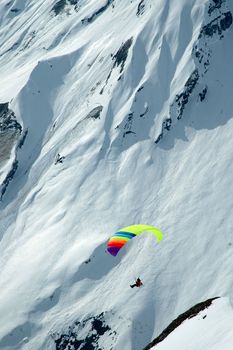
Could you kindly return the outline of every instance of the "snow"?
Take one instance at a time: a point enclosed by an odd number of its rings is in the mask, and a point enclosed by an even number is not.
[[[207,349],[216,350],[221,349],[228,350],[232,349],[232,344],[233,334],[232,325],[233,317],[232,308],[227,298],[222,298],[215,301],[209,309],[201,311],[197,316],[186,321],[179,327],[170,334],[167,338],[152,349],[164,350],[173,348],[182,350],[188,349],[192,350],[201,349]]]
[[[210,20],[207,11],[210,1],[188,0],[145,1],[145,13],[136,17],[138,1],[116,0],[91,23],[82,24],[81,20],[90,16],[108,2],[80,0],[78,13],[72,5],[67,5],[64,12],[56,16],[51,9],[55,3],[40,0],[22,1],[13,4],[21,10],[16,13],[9,11],[13,8],[3,0],[0,5],[1,30],[0,75],[0,103],[8,102],[27,135],[21,149],[12,144],[11,164],[16,156],[18,167],[0,203],[0,290],[0,349],[55,349],[54,333],[64,334],[76,321],[80,322],[105,312],[106,322],[117,334],[114,340],[107,332],[100,340],[103,349],[141,350],[179,314],[198,302],[214,296],[232,297],[232,217],[233,198],[231,192],[233,166],[232,127],[232,39],[232,27],[224,33],[223,40],[217,36],[199,40],[199,45],[211,50],[210,65],[206,74],[192,53],[202,26]],[[199,316],[181,326],[159,346],[169,347],[170,337],[174,338],[174,349],[181,349],[181,338],[188,341],[202,331],[201,321],[206,327],[201,337],[211,350],[228,350],[232,334],[230,327],[232,310],[224,297],[209,308],[207,318],[199,321]],[[135,223],[154,225],[164,231],[164,240],[158,244],[148,232],[130,242],[115,258],[105,252],[107,239],[120,228]],[[187,103],[181,120],[175,119],[175,97],[181,92],[196,66],[202,74]],[[129,38],[133,39],[121,74],[121,66],[114,65],[114,55]],[[172,114],[172,128],[164,133],[159,143],[154,144],[163,127],[163,122],[169,115],[169,110]],[[139,274],[144,283],[144,288],[131,290],[128,286]],[[99,106],[104,106],[99,118],[90,118],[90,111]],[[206,99],[200,103],[199,94],[207,84],[208,88]],[[212,329],[224,335],[220,345],[216,336],[211,338]],[[9,162],[1,167],[1,177],[9,171]],[[54,164],[58,153],[65,158],[63,163]],[[233,10],[229,0],[223,7]],[[218,316],[222,321],[216,324]]]

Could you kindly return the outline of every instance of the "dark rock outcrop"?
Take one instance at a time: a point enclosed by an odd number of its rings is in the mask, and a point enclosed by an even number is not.
[[[185,108],[185,107],[189,101],[191,95],[198,82],[199,78],[199,74],[197,69],[195,69],[190,76],[184,86],[184,90],[180,94],[176,95],[175,101],[172,105],[171,107],[175,109],[176,113],[176,117],[179,121],[183,116]],[[163,138],[165,130],[169,131],[171,128],[173,120],[171,111],[170,112],[170,116],[166,118],[163,122],[161,130],[161,132],[155,141],[155,144],[158,144],[161,139]]]
[[[69,327],[68,331],[62,334],[57,333],[52,335],[53,340],[54,339],[56,350],[71,350],[69,349],[78,350],[80,349],[85,350],[99,350],[100,348],[99,342],[104,335],[110,336],[114,344],[117,333],[111,330],[110,326],[106,322],[105,317],[105,313],[98,314],[100,315],[87,318],[87,319],[81,322],[77,321],[71,326]],[[112,345],[108,350],[113,349]],[[84,332],[86,335],[84,338]]]
[[[10,182],[13,178],[18,167],[18,162],[19,161],[15,160],[12,165],[11,169],[8,173],[1,186],[0,198],[2,201],[2,198],[5,193],[8,186]]]
[[[100,115],[103,109],[103,105],[102,107],[101,105],[94,108],[94,109],[89,112],[89,114],[84,118],[87,119],[100,119]]]
[[[199,40],[204,34],[204,36],[211,37],[215,34],[217,33],[220,37],[222,35],[224,31],[228,29],[232,24],[233,18],[232,20],[232,15],[230,11],[223,13],[218,16],[202,28],[201,33],[200,31]]]
[[[111,76],[112,72],[114,68],[120,66],[120,77],[117,79],[119,80],[121,79],[125,64],[126,61],[128,56],[128,52],[133,42],[133,37],[131,37],[124,43],[121,46],[118,50],[115,55],[111,55],[112,57],[113,62],[114,60],[113,66],[110,71],[106,79],[106,81],[104,87],[101,89],[100,94],[103,94],[105,88]]]
[[[56,16],[62,13],[63,11],[64,13],[65,8],[67,5],[71,5],[75,6],[75,10],[78,4],[79,0],[58,0],[52,8],[51,11],[53,11],[55,13],[55,17]]]
[[[100,8],[94,13],[88,17],[85,18],[81,20],[82,24],[92,23],[92,22],[97,19],[96,18],[100,15],[111,5],[114,7],[114,0],[107,0],[106,4]]]
[[[198,39],[193,48],[192,53],[196,65],[195,69],[185,84],[182,92],[176,95],[175,100],[170,106],[169,118],[166,118],[162,125],[161,132],[155,141],[156,145],[163,137],[166,130],[170,130],[172,124],[176,117],[179,121],[183,116],[185,108],[198,83],[200,83],[209,69],[211,63],[212,49],[209,43],[212,37],[215,39],[221,40],[225,37],[223,33],[231,27],[233,22],[233,17],[231,12],[227,10],[226,6],[222,7],[226,4],[226,0],[210,0],[210,4],[207,13],[207,23],[201,29]],[[206,97],[208,88],[206,86],[199,94],[199,99],[202,103]],[[167,124],[167,119],[170,122]]]
[[[0,104],[0,132],[3,132],[7,130],[12,129],[16,131],[18,130],[20,133],[22,130],[22,129],[21,125],[17,122],[16,117],[13,111],[8,108],[9,103],[2,103],[4,104]]]
[[[129,39],[123,44],[122,45],[117,52],[113,57],[113,59],[114,63],[113,68],[116,66],[120,66],[121,67],[120,72],[121,73],[123,72],[125,63],[128,55],[129,48],[131,47],[133,40],[132,36],[130,39]]]
[[[203,102],[205,99],[207,93],[208,87],[207,89],[207,85],[199,94],[200,101]]]
[[[145,9],[145,0],[141,0],[138,5],[136,14],[138,17],[144,13]]]
[[[185,106],[188,102],[191,95],[197,83],[199,78],[199,74],[197,69],[195,69],[185,84],[183,92],[176,96],[175,102],[177,103],[178,109],[177,107],[178,112],[177,117],[178,120],[182,118]]]
[[[14,113],[9,107],[9,103],[2,103],[0,106],[0,161],[3,165],[7,160],[9,160],[13,149],[19,147],[19,149],[23,145],[26,135],[25,135],[20,139],[22,132],[22,127],[19,122],[18,122]],[[18,162],[16,156],[9,171],[1,185],[0,190],[0,198],[1,200],[10,182],[13,178],[18,167]],[[17,147],[17,142],[19,143]]]
[[[208,14],[211,15],[213,11],[217,10],[215,9],[220,9],[222,5],[225,1],[226,0],[213,0],[213,2],[209,5]]]

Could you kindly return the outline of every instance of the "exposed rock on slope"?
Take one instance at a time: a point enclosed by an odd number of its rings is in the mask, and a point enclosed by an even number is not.
[[[182,92],[176,96],[174,103],[170,106],[170,114],[163,123],[161,132],[155,141],[156,145],[163,137],[166,130],[169,131],[175,122],[183,117],[185,107],[189,101],[189,99],[194,92],[197,84],[203,84],[205,74],[208,72],[210,64],[212,51],[210,48],[210,44],[209,39],[215,36],[215,40],[222,40],[224,37],[224,32],[228,30],[232,25],[232,14],[230,11],[226,11],[226,0],[214,1],[216,0],[211,0],[207,13],[208,23],[203,26],[200,32],[197,42],[193,48],[193,57],[196,64],[196,68],[187,81]],[[205,99],[208,88],[207,87],[199,94],[202,102]]]
[[[220,297],[216,297],[207,300],[203,302],[199,303],[192,307],[187,311],[180,315],[173,321],[171,323],[162,333],[149,344],[142,350],[148,350],[152,348],[162,341],[173,331],[178,327],[186,320],[196,316],[199,312],[209,307],[215,299],[217,299]]]
[[[6,162],[11,160],[10,158],[16,147],[16,145],[20,138],[22,131],[22,127],[17,120],[14,112],[8,107],[10,105],[7,103],[2,103],[0,106],[0,166],[3,167]],[[0,199],[3,196],[9,183],[12,179],[16,171],[18,162],[14,158],[12,165],[9,165],[10,168],[3,179],[0,185]]]
[[[75,324],[70,327],[67,333],[61,334],[53,334],[52,337],[56,345],[56,350],[68,350],[70,349],[77,350],[81,349],[86,350],[97,350],[101,349],[112,350],[114,349],[114,345],[117,337],[117,333],[110,328],[105,319],[105,313],[100,313],[102,314],[96,316],[90,317],[82,321],[83,322],[76,321]],[[102,336],[106,336],[112,339],[112,344],[108,349],[104,346],[100,345]]]

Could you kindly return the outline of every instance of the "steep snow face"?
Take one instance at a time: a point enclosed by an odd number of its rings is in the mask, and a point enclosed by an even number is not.
[[[197,316],[186,321],[161,343],[150,349],[155,350],[164,350],[177,349],[184,350],[188,349],[192,350],[199,349],[206,349],[217,350],[221,349],[228,350],[232,349],[233,332],[232,327],[233,318],[232,307],[226,298],[216,300],[214,303],[209,309],[201,311]]]
[[[0,286],[0,349],[68,349],[72,344],[76,350],[85,345],[89,349],[113,349],[140,350],[165,328],[171,320],[197,302],[218,295],[231,295],[233,282],[232,273],[232,222],[231,215],[233,200],[231,193],[232,155],[232,55],[232,2],[225,0],[158,0],[130,1],[120,0],[2,1],[0,5],[1,27],[0,77],[0,103],[5,112],[0,117],[10,122],[0,124],[1,140],[7,136],[9,140],[7,149],[1,157]],[[134,223],[143,223],[158,226],[164,233],[164,240],[158,245],[150,234],[144,234],[130,242],[115,258],[105,252],[107,238],[119,228]],[[130,289],[129,285],[140,274],[145,286],[140,289]]]

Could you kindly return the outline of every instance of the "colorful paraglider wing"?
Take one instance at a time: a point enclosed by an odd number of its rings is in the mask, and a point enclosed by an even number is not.
[[[162,232],[158,229],[152,226],[140,224],[136,225],[132,225],[121,229],[112,236],[108,242],[107,247],[108,252],[112,255],[116,256],[121,248],[131,239],[137,235],[143,233],[141,232],[147,231],[153,233],[159,241],[163,239],[163,235]]]

